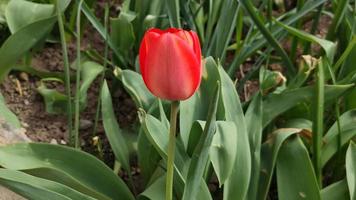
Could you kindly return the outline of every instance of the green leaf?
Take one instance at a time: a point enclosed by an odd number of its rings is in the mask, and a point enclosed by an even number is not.
[[[130,95],[135,102],[135,103],[138,108],[142,108],[147,111],[156,99],[150,92],[145,85],[141,75],[138,73],[131,70],[121,70],[117,69],[117,77],[122,81],[123,85],[126,90]]]
[[[251,150],[251,177],[248,194],[248,199],[256,199],[258,187],[260,168],[261,157],[260,152],[261,154],[262,131],[262,96],[258,93],[252,100],[249,106],[245,116],[248,133],[249,138],[249,142]]]
[[[75,149],[58,145],[35,143],[30,143],[26,144],[17,144],[0,147],[0,165],[7,169],[18,170],[36,169],[41,170],[41,168],[48,169],[52,169],[68,175],[82,184],[102,194],[101,196],[107,196],[103,199],[124,199],[133,200],[134,198],[130,191],[122,180],[109,168],[103,163],[91,155]],[[94,174],[101,174],[97,176]]]
[[[250,179],[251,175],[251,160],[250,147],[248,139],[248,136],[245,119],[239,98],[235,86],[233,82],[228,75],[221,66],[218,68],[221,82],[221,98],[219,110],[220,113],[226,121],[234,122],[237,129],[237,139],[235,143],[238,148],[237,151],[234,167],[230,177],[226,181],[224,189],[224,200],[244,199],[247,194]],[[237,184],[240,187],[236,187]]]
[[[212,90],[211,90],[219,79],[219,74],[216,62],[214,61],[212,57],[205,58],[205,65],[201,82],[200,86],[193,96],[186,100],[180,103],[180,135],[186,148],[187,148],[191,130],[193,125],[197,120],[201,120],[205,121],[206,120],[209,103],[212,96]]]
[[[7,123],[11,125],[15,128],[20,128],[21,126],[21,124],[16,115],[6,106],[4,98],[0,92],[0,119],[1,117],[4,121],[5,119]]]
[[[299,103],[306,102],[310,102],[313,97],[314,93],[314,88],[310,86],[302,88],[287,90],[279,94],[271,94],[264,100],[263,105],[263,127],[267,126],[267,125],[279,115],[295,106]],[[348,90],[354,87],[353,85],[325,85],[325,102],[331,101],[335,99],[343,94]]]
[[[7,6],[6,8],[5,15],[7,23],[8,26],[12,34],[23,28],[37,21],[45,19],[51,17],[54,12],[55,12],[54,7],[54,5],[48,4],[43,4],[22,0],[17,0],[13,1],[10,1]]]
[[[143,130],[145,131],[147,139],[153,146],[159,154],[163,160],[167,161],[168,137],[168,129],[161,121],[149,114],[147,114],[142,110],[140,110],[139,115]],[[177,194],[181,196],[183,192],[185,179],[182,173],[183,168],[186,162],[189,162],[190,158],[184,152],[181,148],[183,147],[177,143],[176,148],[175,154],[174,171],[174,190],[179,193]]]
[[[126,58],[129,54],[131,52],[134,45],[135,40],[135,36],[132,23],[136,16],[134,13],[130,12],[120,12],[120,14],[118,18],[113,18],[110,20],[111,28],[111,33],[110,33],[113,43],[122,51]]]
[[[303,40],[316,43],[320,45],[323,48],[330,63],[332,63],[336,50],[336,43],[323,39],[317,37],[313,35],[303,31],[284,24],[276,20],[275,19],[276,24],[280,25],[282,27],[290,33],[298,37]]]
[[[326,187],[321,190],[321,199],[324,200],[336,200],[334,199],[341,200],[349,200],[350,198],[348,189],[347,184],[347,182],[344,178],[343,180],[332,184]]]
[[[356,197],[356,147],[355,143],[351,142],[347,151],[346,156],[346,171],[347,181],[351,199],[355,199]]]
[[[264,143],[263,144],[261,148],[261,161],[260,174],[257,197],[258,200],[263,200],[267,198],[267,196],[272,178],[278,154],[283,143],[283,142],[291,136],[302,131],[302,129],[288,128],[284,128],[286,129],[278,129],[272,133],[268,140]]]
[[[109,200],[110,198],[99,192],[94,189],[96,188],[91,188],[86,185],[82,182],[79,181],[69,174],[63,171],[53,168],[39,167],[41,168],[34,168],[22,170],[21,171],[26,173],[27,174],[44,179],[50,180],[67,186],[80,192],[89,196],[93,197],[97,199]]]
[[[230,175],[233,169],[235,162],[237,151],[236,140],[237,142],[237,129],[234,123],[230,122],[218,121],[217,124],[217,129],[212,141],[210,149],[210,159],[214,168],[216,174],[218,178],[220,185],[223,185]]]
[[[108,86],[106,81],[104,81],[103,86],[101,92],[101,105],[103,124],[105,130],[106,136],[107,136],[111,146],[116,158],[122,165],[125,170],[129,173],[131,172],[130,167],[129,156],[129,152],[125,139],[122,134],[122,130],[120,128],[116,118],[115,115],[112,103],[112,100]]]
[[[216,131],[216,115],[219,99],[220,85],[218,81],[215,89],[213,98],[210,103],[209,108],[207,119],[205,126],[198,143],[194,150],[188,171],[186,182],[184,189],[183,198],[181,199],[185,200],[196,199],[201,182],[208,159],[209,155],[209,150],[212,143],[213,138]]]
[[[278,196],[280,200],[314,199],[315,200],[321,199],[318,184],[309,155],[308,151],[305,147],[300,138],[296,136],[297,137],[292,137],[283,144],[278,154],[277,165],[277,174]]]
[[[234,0],[224,0],[226,1],[222,1],[221,9],[220,13],[221,13],[216,25],[215,31],[213,35],[212,40],[209,44],[210,45],[208,50],[206,54],[212,56],[216,58],[224,59],[226,52],[226,50],[231,39],[232,34],[235,29],[236,24],[238,5],[239,7],[238,1]]]
[[[2,45],[0,49],[0,80],[3,80],[16,62],[20,58],[35,45],[51,30],[53,26],[56,21],[57,17],[52,17],[37,21],[19,30],[15,33],[9,37],[7,39]]]
[[[147,199],[154,200],[165,200],[165,186],[166,176],[161,176],[153,183],[142,193],[141,194],[140,193],[139,200],[149,198]],[[196,200],[212,200],[212,198],[210,194],[209,189],[206,184],[202,181],[203,184],[200,186]]]
[[[46,87],[44,83],[41,83],[41,84],[37,89],[38,92],[44,99],[46,109],[46,113],[47,112],[51,114],[66,113],[67,109],[67,96],[61,93],[54,89],[50,89]]]
[[[263,37],[261,37],[261,34],[257,34],[252,38],[251,38],[249,43],[245,44],[239,53],[231,64],[228,72],[231,77],[236,71],[237,67],[238,67],[249,57],[259,49],[266,45],[268,41]],[[285,25],[290,25],[296,22],[315,9],[326,2],[328,0],[317,0],[313,1],[306,1],[303,7],[295,13],[292,13],[296,10],[292,10],[285,14],[291,14],[290,16],[285,19],[282,23],[287,24]],[[273,25],[269,28],[271,33],[272,37],[278,37],[276,36],[280,35],[283,30],[283,28],[277,25]]]
[[[338,134],[339,134],[337,122],[335,122],[327,132],[323,138],[324,146],[323,144],[322,151],[322,166],[324,166],[332,157],[332,156],[336,154],[338,150]],[[340,123],[341,136],[341,144],[344,145],[348,143],[350,139],[352,139],[356,134],[356,110],[349,110],[341,115],[339,119]]]
[[[44,179],[29,175],[23,172],[5,169],[0,169],[0,184],[8,187],[17,193],[27,198],[32,199],[76,199],[91,200],[95,199],[89,196],[88,196],[66,186],[56,182]]]
[[[171,27],[180,28],[181,28],[180,17],[180,1],[178,0],[165,0],[167,10]]]
[[[81,71],[82,82],[80,88],[80,99],[81,109],[83,109],[86,107],[87,101],[87,92],[90,86],[97,76],[104,71],[104,67],[101,65],[95,62],[89,61],[87,61],[82,64]]]
[[[0,24],[4,24],[6,22],[5,13],[6,8],[10,0],[2,0],[0,3]]]

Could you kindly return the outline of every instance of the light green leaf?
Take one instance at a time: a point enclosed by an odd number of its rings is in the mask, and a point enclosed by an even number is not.
[[[134,101],[135,101],[136,105],[138,108],[142,108],[147,111],[156,99],[149,91],[144,83],[142,76],[138,73],[131,70],[118,70],[117,68],[117,77],[122,81],[123,85],[126,90],[131,96]]]
[[[317,37],[301,30],[299,30],[290,26],[284,24],[276,20],[275,19],[276,24],[280,25],[282,27],[290,33],[298,37],[303,40],[316,43],[320,45],[323,48],[330,63],[332,63],[336,50],[336,43],[323,39]]]
[[[220,85],[217,81],[214,92],[213,98],[210,103],[208,112],[207,121],[204,128],[203,132],[200,137],[199,141],[194,150],[191,161],[189,167],[183,194],[183,200],[187,200],[196,199],[198,192],[198,188],[200,187],[202,178],[203,178],[204,171],[208,162],[209,152],[210,147],[212,143],[213,138],[216,131],[216,114],[219,101]]]
[[[48,169],[52,169],[68,175],[82,184],[102,194],[105,198],[102,199],[122,199],[133,200],[134,198],[130,191],[123,181],[109,168],[103,163],[91,155],[75,149],[58,145],[35,143],[27,143],[25,144],[17,144],[0,147],[0,165],[7,169],[18,170],[38,169],[39,171],[41,168]],[[100,176],[96,176],[95,174],[100,174]]]
[[[114,153],[116,158],[122,165],[125,170],[129,173],[131,173],[130,167],[129,156],[129,151],[123,135],[116,118],[115,115],[112,103],[112,100],[108,86],[106,81],[104,81],[103,86],[101,92],[101,108],[103,123],[106,135],[107,136],[110,143],[110,145]]]
[[[56,182],[44,179],[29,175],[23,172],[5,169],[0,169],[0,184],[8,187],[17,193],[27,198],[32,199],[75,199],[92,200],[96,200],[91,197],[81,193],[71,188]]]
[[[217,129],[212,141],[210,149],[210,159],[211,161],[220,184],[220,187],[225,182],[230,175],[233,169],[235,162],[237,151],[236,141],[238,140],[236,132],[237,132],[237,128],[233,122],[217,121]]]
[[[82,64],[81,72],[82,82],[80,88],[80,99],[81,107],[83,110],[86,106],[87,102],[87,92],[89,88],[92,83],[96,78],[99,74],[103,72],[104,68],[103,66],[97,63],[91,61],[87,61]]]
[[[339,134],[337,122],[335,122],[327,132],[323,138],[324,145],[322,147],[321,158],[322,156],[322,166],[324,166],[332,157],[332,156],[336,154],[338,150],[338,134]],[[341,144],[344,145],[348,143],[350,139],[352,139],[356,134],[356,110],[349,110],[341,115],[339,119],[340,123],[341,136]]]
[[[347,151],[346,156],[346,171],[347,181],[351,199],[356,199],[356,147],[355,143],[351,142]]]
[[[261,156],[262,129],[262,96],[258,93],[252,100],[249,106],[245,116],[248,133],[249,138],[249,142],[251,149],[251,168],[252,170],[250,184],[249,183],[248,199],[256,199],[258,188],[260,168]]]
[[[120,14],[118,18],[113,18],[110,20],[111,24],[111,32],[110,34],[113,42],[123,53],[126,57],[130,55],[129,54],[132,50],[133,45],[134,47],[135,38],[135,34],[133,28],[132,22],[135,18],[136,16],[134,13],[130,12],[120,12]]]
[[[17,117],[14,113],[12,113],[10,109],[6,106],[4,98],[0,92],[0,118],[1,118],[11,125],[15,128],[20,128],[21,126],[21,124]]]
[[[264,100],[263,105],[263,127],[267,126],[267,125],[279,115],[295,106],[299,103],[310,102],[313,97],[314,93],[314,88],[310,86],[302,88],[287,90],[279,94],[271,94]],[[343,94],[348,90],[354,87],[353,85],[325,85],[325,102],[331,101],[335,99]]]
[[[48,4],[42,4],[28,1],[24,0],[15,0],[9,2],[7,7],[6,8],[5,15],[8,26],[12,34],[23,28],[37,21],[45,19],[51,17],[55,11],[54,9],[54,5]]]
[[[308,151],[302,142],[300,138],[296,136],[297,137],[292,137],[284,143],[279,151],[278,155],[277,164],[277,176],[278,196],[280,200],[295,200],[308,199],[319,200],[321,199],[318,184],[309,155]]]
[[[199,88],[192,97],[180,103],[180,134],[186,149],[188,146],[188,141],[190,136],[190,132],[192,128],[194,122],[198,120],[206,120],[209,103],[212,96],[212,89],[216,83],[219,79],[219,74],[216,62],[214,61],[212,57],[205,58],[205,65],[203,73],[202,80]]]
[[[249,183],[251,175],[251,160],[250,147],[248,139],[248,136],[245,119],[239,98],[235,86],[233,82],[228,75],[221,66],[218,68],[221,82],[221,99],[218,112],[228,121],[234,122],[237,129],[237,140],[235,143],[238,148],[237,151],[236,158],[233,170],[230,177],[226,181],[224,189],[224,200],[244,199],[247,194]],[[240,187],[236,187],[237,184]]]
[[[37,21],[19,30],[15,33],[9,37],[7,39],[2,45],[0,49],[0,80],[3,80],[7,74],[19,58],[22,56],[41,40],[52,28],[56,21],[57,17],[51,17],[41,20]]]
[[[324,200],[349,200],[350,198],[348,189],[347,184],[347,182],[344,178],[343,180],[332,184],[326,187],[321,190],[321,199]]]
[[[302,131],[302,129],[288,128],[284,129],[278,129],[274,132],[272,134],[268,140],[264,143],[263,144],[261,148],[261,160],[260,175],[258,188],[257,199],[259,200],[263,200],[267,198],[267,196],[272,178],[278,154],[283,143],[283,142],[291,136]]]

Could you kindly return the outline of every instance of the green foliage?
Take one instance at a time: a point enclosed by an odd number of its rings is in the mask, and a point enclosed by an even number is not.
[[[73,95],[78,95],[81,111],[85,109],[90,100],[87,94],[91,86],[100,87],[97,117],[101,116],[105,133],[116,160],[129,176],[128,184],[101,161],[81,151],[66,147],[38,143],[10,145],[0,148],[0,184],[5,186],[29,199],[149,199],[156,200],[165,199],[166,172],[169,120],[167,119],[169,102],[155,98],[146,87],[139,72],[138,55],[141,40],[146,30],[152,27],[163,29],[170,27],[183,27],[197,32],[201,43],[204,60],[203,74],[200,87],[192,97],[180,103],[179,124],[174,163],[174,199],[214,199],[216,194],[226,200],[261,200],[270,199],[270,190],[277,190],[279,199],[347,200],[356,198],[355,144],[356,130],[355,98],[356,70],[355,65],[356,35],[355,0],[333,1],[320,0],[310,1],[299,0],[295,9],[280,1],[192,0],[124,0],[121,5],[106,4],[106,17],[103,24],[95,1],[85,1],[82,7],[78,8],[79,1],[59,1],[60,10],[64,15],[65,33],[61,33],[63,41],[69,40],[69,35],[82,39],[82,35],[75,32],[75,18],[82,15],[86,22],[79,25],[82,31],[91,25],[110,49],[103,57],[100,50],[89,46],[88,50],[77,49],[79,59],[73,65],[81,77],[78,92],[72,95],[66,95],[48,86],[48,81],[63,83],[64,75],[60,72],[42,72],[32,68],[27,58],[50,38],[57,39],[57,30],[53,28],[57,18],[54,5],[44,1],[6,0],[0,2],[0,24],[8,28],[11,34],[0,46],[0,79],[4,80],[12,69],[25,71],[41,78],[37,91],[43,97],[47,113],[55,114],[67,114],[68,102],[74,104]],[[133,124],[134,152],[129,152],[128,142],[117,120],[114,107],[123,105],[114,105],[111,93],[116,91],[118,87],[123,87],[137,106],[139,121]],[[6,106],[4,99],[0,95],[0,117],[18,129],[22,124]],[[144,184],[138,192],[131,172],[130,153],[138,157],[138,164]],[[320,19],[330,18],[331,24],[321,36],[316,33]],[[220,189],[211,192],[208,186],[217,177]],[[259,83],[257,91],[250,91],[245,83]],[[313,24],[310,31],[303,27],[308,23]]]

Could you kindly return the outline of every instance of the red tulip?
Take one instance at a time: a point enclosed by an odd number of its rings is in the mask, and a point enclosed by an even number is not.
[[[153,29],[149,29],[145,34],[140,47],[139,54],[140,68],[144,82],[149,90],[156,96],[163,99],[172,100],[184,100],[192,96],[199,86],[200,84],[202,71],[201,56],[201,50],[198,35],[192,31],[187,31],[180,29],[171,28],[166,30]]]

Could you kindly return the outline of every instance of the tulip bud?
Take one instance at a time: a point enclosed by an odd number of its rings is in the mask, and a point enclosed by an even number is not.
[[[147,87],[153,95],[163,99],[175,101],[178,100],[184,100],[192,96],[199,86],[201,81],[202,70],[201,55],[201,50],[198,35],[192,31],[187,31],[180,29],[171,28],[166,30],[150,29],[145,33],[140,47],[139,54],[140,68],[143,79]]]

